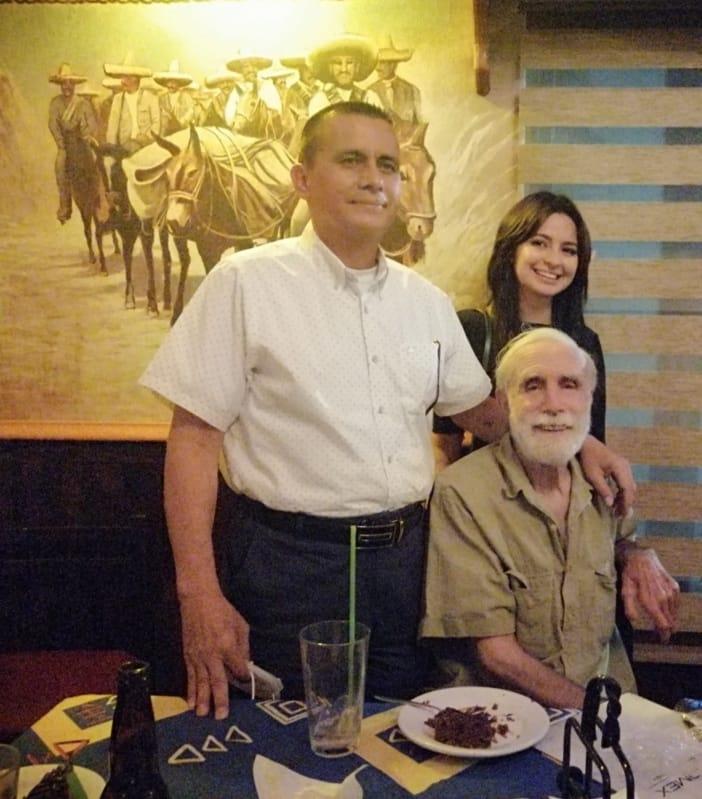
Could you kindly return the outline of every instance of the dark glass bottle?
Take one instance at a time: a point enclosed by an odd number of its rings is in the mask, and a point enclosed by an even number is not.
[[[110,775],[100,799],[169,799],[169,793],[159,771],[155,723],[149,687],[150,665],[140,661],[130,661],[121,666],[118,675],[117,701],[113,719],[109,751]]]

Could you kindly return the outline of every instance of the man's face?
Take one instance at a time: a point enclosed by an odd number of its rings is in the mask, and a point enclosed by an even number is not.
[[[357,61],[353,56],[347,55],[339,55],[334,57],[330,61],[330,70],[332,81],[342,88],[351,88],[354,82],[357,68]]]
[[[130,75],[126,75],[121,77],[121,81],[123,89],[128,93],[132,93],[138,90],[140,83],[140,78],[137,76]]]
[[[391,61],[378,61],[376,68],[379,78],[385,80],[390,80],[395,74],[397,67],[397,62]]]
[[[173,80],[168,80],[165,84],[166,89],[171,93],[175,93],[180,87],[179,81]]]
[[[592,389],[585,374],[583,356],[576,350],[559,342],[538,342],[527,348],[521,353],[514,381],[507,391],[510,431],[516,449],[527,461],[552,466],[565,465],[580,449],[589,430]]]
[[[60,85],[61,92],[64,97],[69,98],[73,96],[75,91],[75,84],[71,81],[63,80]]]
[[[293,179],[298,193],[307,201],[314,226],[318,234],[333,251],[335,243],[356,240],[379,242],[395,217],[400,196],[399,147],[392,126],[384,120],[356,114],[332,114],[323,121],[319,132],[318,145],[310,163],[293,167]]]
[[[243,61],[241,69],[241,73],[244,81],[251,82],[255,82],[257,78],[257,70],[254,62],[250,61]]]

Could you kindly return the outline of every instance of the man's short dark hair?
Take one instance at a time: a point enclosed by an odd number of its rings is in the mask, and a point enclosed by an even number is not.
[[[310,164],[313,160],[319,145],[320,132],[326,119],[334,115],[359,115],[385,121],[392,126],[393,122],[388,113],[380,107],[361,101],[348,101],[331,104],[320,110],[308,119],[302,131],[300,153],[300,161],[305,164]]]

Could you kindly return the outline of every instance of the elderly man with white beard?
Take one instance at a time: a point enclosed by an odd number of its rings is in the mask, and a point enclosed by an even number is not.
[[[436,651],[455,684],[485,684],[514,689],[552,707],[582,707],[587,681],[603,673],[618,679],[623,690],[635,690],[634,676],[615,626],[616,566],[620,567],[623,603],[628,617],[633,620],[643,613],[650,615],[663,641],[675,630],[679,588],[652,551],[639,546],[634,539],[634,522],[615,518],[584,478],[576,456],[588,432],[596,372],[592,359],[565,334],[551,327],[531,329],[512,340],[499,356],[496,377],[497,397],[509,413],[509,431],[501,440],[454,463],[438,476],[431,502],[424,616],[420,633]]]

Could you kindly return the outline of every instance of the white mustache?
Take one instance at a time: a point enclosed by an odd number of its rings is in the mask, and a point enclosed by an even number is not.
[[[573,428],[576,424],[575,416],[568,412],[562,412],[557,414],[538,413],[536,416],[529,419],[529,423],[531,427],[555,428],[560,427],[564,427]]]

